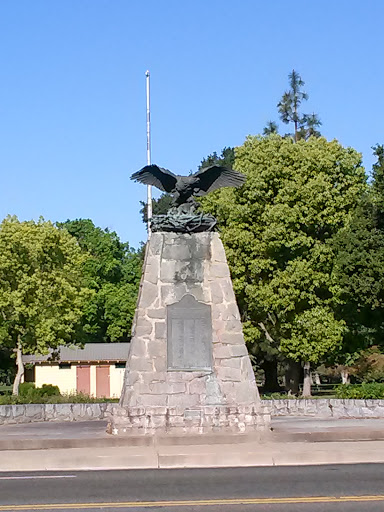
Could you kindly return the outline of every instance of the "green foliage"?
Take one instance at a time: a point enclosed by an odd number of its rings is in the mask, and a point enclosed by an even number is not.
[[[373,154],[377,157],[377,161],[373,164],[372,175],[373,180],[372,185],[372,200],[375,210],[375,223],[376,227],[382,231],[384,231],[384,145],[377,145],[373,147]]]
[[[232,169],[235,161],[235,152],[234,148],[230,147],[224,147],[221,152],[219,157],[215,151],[207,157],[202,160],[199,166],[199,170],[200,169],[214,165],[220,165]]]
[[[301,312],[298,312],[287,325],[282,325],[281,351],[285,353],[289,358],[299,361],[301,360],[316,364],[330,353],[335,352],[341,345],[343,336],[344,328],[343,322],[336,320],[332,311],[329,307],[324,307],[317,305]],[[284,337],[287,332],[288,337]]]
[[[295,395],[285,393],[273,392],[271,393],[264,393],[261,395],[261,399],[264,400],[285,400],[289,399],[290,400],[299,398]]]
[[[336,141],[328,142],[323,138],[303,140],[293,143],[292,139],[272,135],[266,138],[249,137],[243,145],[236,149],[235,169],[246,174],[247,182],[239,189],[223,189],[205,197],[202,202],[206,211],[213,213],[218,218],[244,327],[245,336],[251,352],[260,362],[265,358],[286,357],[318,363],[327,355],[338,350],[342,340],[344,321],[334,315],[339,290],[331,278],[334,259],[332,239],[346,224],[366,186],[364,170],[361,165],[361,156],[351,148],[344,148]]]
[[[122,243],[116,233],[96,227],[90,219],[80,219],[63,223],[59,225],[77,239],[80,246],[88,257],[83,268],[83,275],[84,283],[94,292],[86,304],[83,320],[83,342],[112,341],[121,341],[129,339],[141,275],[142,259],[140,253],[130,248],[127,243]]]
[[[36,383],[30,382],[24,382],[19,384],[19,395],[23,397],[27,396],[29,394],[36,389],[35,384]]]
[[[284,93],[277,107],[281,119],[285,124],[294,123],[294,140],[297,141],[302,139],[306,140],[311,136],[320,137],[321,135],[317,128],[321,126],[321,122],[316,114],[305,114],[301,115],[299,111],[302,102],[308,100],[308,94],[302,90],[305,84],[300,75],[294,69],[289,75],[289,81],[290,89]],[[267,126],[264,130],[264,135],[268,135],[271,133]],[[275,132],[277,133],[277,126],[276,123],[271,123],[276,126]]]
[[[9,385],[0,384],[0,395],[11,395],[12,393],[12,387],[13,386]]]
[[[348,329],[342,353],[341,361],[353,354],[357,355],[359,351],[372,345],[383,345],[384,325],[384,146],[376,145],[373,149],[378,161],[373,165],[373,180],[369,189],[362,197],[349,222],[334,239],[334,250],[336,254],[333,276],[334,281],[340,292],[340,300],[338,312],[339,316],[345,319]]]
[[[373,165],[373,170],[372,174],[373,180],[373,188],[383,200],[384,196],[384,145],[376,144],[373,148],[373,154],[377,157],[377,161]]]
[[[277,123],[273,121],[269,121],[266,125],[263,130],[263,135],[265,136],[269,136],[273,134],[277,134],[278,132],[278,127]]]
[[[74,403],[94,403],[115,402],[119,399],[109,399],[92,397],[83,393],[56,395],[43,394],[39,391],[42,388],[37,388],[31,390],[28,394],[23,396],[19,395],[14,395],[0,396],[0,405],[32,404],[51,404]]]
[[[65,228],[76,240],[85,253],[90,255],[85,262],[85,278],[88,286],[97,289],[101,287],[105,282],[114,283],[120,283],[122,280],[136,282],[140,274],[140,267],[137,266],[136,253],[127,243],[122,243],[116,233],[96,227],[90,219],[80,219],[72,221],[68,220],[57,225],[61,228]]]
[[[297,400],[308,399],[308,397],[306,396],[292,394],[286,393],[274,392],[270,392],[272,393],[262,393],[261,395],[261,399],[264,400]],[[311,396],[311,399],[315,399],[334,398],[328,394],[326,395],[319,395]]]
[[[373,382],[371,383],[367,383],[352,385],[354,384],[342,384],[335,388],[335,393],[337,398],[344,399],[384,399],[384,383],[377,383]]]
[[[311,114],[304,114],[302,118],[301,123],[299,135],[301,139],[307,140],[311,136],[315,137],[319,137],[322,135],[318,129],[322,124],[317,114],[313,113]]]
[[[16,373],[15,362],[13,358],[12,359],[12,354],[11,350],[4,347],[0,347],[0,384],[10,385],[13,381]]]
[[[136,306],[139,281],[132,283],[122,283],[118,286],[108,283],[105,284],[100,291],[104,312],[104,320],[106,325],[105,336],[106,341],[122,341],[130,338],[131,327]]]
[[[60,387],[49,384],[44,384],[40,387],[36,388],[34,383],[30,382],[24,382],[19,385],[19,394],[18,396],[21,402],[11,402],[14,403],[49,403],[50,399],[56,400],[61,396],[59,388]],[[11,398],[8,400],[12,400]]]
[[[58,386],[50,384],[43,384],[40,389],[41,389],[41,395],[44,396],[60,396],[60,390]]]
[[[86,257],[81,251],[74,238],[65,231],[59,229],[52,224],[41,219],[37,221],[20,222],[16,217],[8,217],[0,224],[0,309],[2,313],[0,317],[0,343],[13,350],[19,344],[23,353],[47,353],[48,348],[54,348],[73,339],[86,301],[89,297],[90,293],[82,282],[81,270],[86,261]]]
[[[172,197],[169,193],[163,193],[158,199],[152,198],[152,215],[165,215],[171,207]],[[145,201],[140,201],[141,206],[140,213],[143,221],[146,225],[148,220],[147,211],[147,205]]]
[[[373,346],[360,352],[359,356],[351,367],[350,372],[356,380],[366,382],[384,382],[384,355],[378,346]]]
[[[347,325],[347,330],[343,352],[345,358],[348,354],[356,352],[360,349],[381,342],[384,332],[384,231],[379,228],[376,221],[376,213],[372,200],[372,194],[366,194],[352,215],[348,224],[335,236],[333,245],[336,256],[332,276],[334,283],[339,293],[338,316],[344,319]]]

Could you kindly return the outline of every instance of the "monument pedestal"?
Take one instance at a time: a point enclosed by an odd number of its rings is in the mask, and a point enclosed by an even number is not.
[[[217,232],[208,232],[189,234],[179,234],[167,232],[154,232],[147,246],[143,275],[133,328],[133,334],[120,403],[114,407],[108,430],[111,434],[151,434],[174,433],[245,432],[263,430],[268,426],[270,417],[261,404],[253,372],[242,332],[242,327],[223,246]]]

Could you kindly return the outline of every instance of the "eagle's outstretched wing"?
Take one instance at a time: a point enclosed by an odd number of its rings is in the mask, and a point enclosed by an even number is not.
[[[214,165],[202,169],[193,175],[198,179],[198,187],[201,189],[194,195],[202,196],[219,188],[224,187],[238,187],[244,184],[245,180],[245,176],[237,171],[216,165]]]
[[[144,184],[151,185],[155,186],[161,190],[169,193],[173,190],[175,186],[177,181],[177,177],[173,173],[166,169],[158,167],[157,165],[147,165],[139,171],[134,173],[131,177],[132,180],[137,181]]]

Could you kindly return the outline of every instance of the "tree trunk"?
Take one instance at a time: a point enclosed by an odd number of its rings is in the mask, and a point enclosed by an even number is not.
[[[310,397],[311,395],[311,380],[310,363],[305,361],[304,366],[304,371],[303,390],[302,395],[306,397]]]
[[[277,365],[277,360],[269,361],[265,360],[261,366],[264,371],[265,377],[264,388],[264,392],[277,392],[281,390],[278,382]]]
[[[267,340],[271,343],[274,343],[274,341],[272,337],[265,326],[266,325],[262,322],[259,322],[258,324],[259,326],[263,331]]]
[[[299,392],[300,372],[301,370],[300,363],[296,362],[292,360],[287,361],[287,366],[285,376],[285,388],[289,393],[297,395]]]
[[[347,369],[343,369],[342,368],[341,373],[342,384],[350,384],[350,378],[349,373]]]
[[[295,100],[294,105],[294,122],[295,132],[294,137],[296,143],[298,140],[298,123],[297,108],[297,104]]]
[[[19,393],[19,386],[21,382],[22,378],[24,374],[24,365],[22,359],[22,345],[19,336],[18,341],[17,348],[15,349],[16,355],[16,359],[17,371],[14,382],[13,387],[13,395],[18,395]]]

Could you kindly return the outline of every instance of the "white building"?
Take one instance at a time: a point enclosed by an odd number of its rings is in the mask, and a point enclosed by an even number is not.
[[[24,381],[35,382],[36,387],[40,387],[44,384],[50,384],[58,386],[61,393],[77,393],[81,392],[95,397],[120,398],[130,343],[90,343],[81,348],[74,346],[69,347],[61,346],[57,357],[53,357],[53,352],[47,356],[35,355],[23,355],[23,361],[26,366]]]

